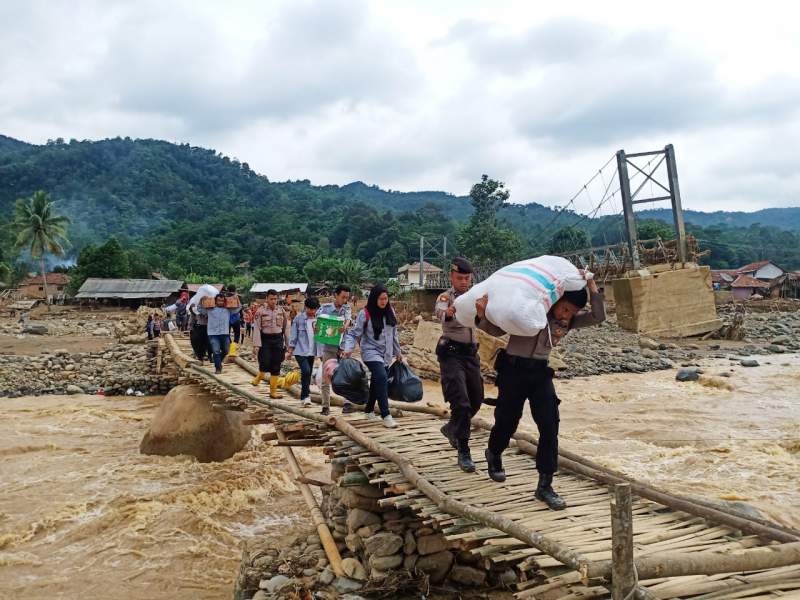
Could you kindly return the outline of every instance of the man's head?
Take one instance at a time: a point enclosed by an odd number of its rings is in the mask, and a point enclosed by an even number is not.
[[[319,300],[315,297],[311,296],[306,299],[304,303],[306,314],[309,317],[315,317],[317,309],[319,309],[320,305]]]
[[[560,321],[570,322],[575,315],[585,306],[588,301],[588,294],[585,288],[574,291],[566,291],[563,295],[552,307],[551,311],[554,318]]]
[[[229,285],[225,286],[226,291],[232,294],[236,293],[236,286],[232,284],[227,284]]]
[[[225,305],[225,297],[220,294],[218,294],[215,298],[215,306],[218,307],[224,307]]]
[[[349,301],[350,297],[351,291],[349,287],[345,285],[337,285],[334,291],[334,301],[337,306],[341,306],[345,304]]]
[[[267,306],[271,309],[276,309],[278,302],[278,294],[276,290],[272,289],[267,291],[266,300]]]
[[[451,261],[450,274],[450,280],[453,287],[458,293],[463,293],[467,291],[471,285],[473,270],[472,265],[464,257],[456,257]]]

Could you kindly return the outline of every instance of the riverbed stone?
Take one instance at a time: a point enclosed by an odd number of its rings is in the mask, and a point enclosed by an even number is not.
[[[341,594],[345,594],[357,591],[363,587],[363,583],[347,577],[337,577],[333,584],[335,589]]]
[[[417,550],[419,554],[423,556],[433,554],[445,550],[448,546],[446,539],[440,534],[434,534],[432,535],[420,536],[417,540]]]
[[[405,555],[410,555],[416,552],[417,545],[416,542],[416,538],[411,530],[405,532],[403,549]]]
[[[401,554],[394,554],[396,555],[384,556],[370,556],[369,563],[371,569],[381,571],[387,571],[398,568],[403,562],[404,556]]]
[[[350,557],[342,560],[342,569],[347,577],[359,581],[365,581],[367,578],[367,571],[361,562],[355,558]]]
[[[383,557],[392,555],[396,553],[403,547],[404,541],[402,537],[393,533],[383,532],[374,535],[364,540],[363,544],[367,553],[372,556]]]
[[[262,579],[259,584],[259,589],[265,590],[269,593],[273,593],[280,589],[283,585],[287,584],[290,580],[289,578],[283,575],[277,575],[269,579]]]
[[[453,554],[446,550],[425,556],[421,556],[416,562],[415,569],[420,572],[428,574],[432,583],[439,583],[444,580],[453,562]]]
[[[693,367],[688,367],[679,369],[676,375],[676,380],[681,382],[685,382],[696,381],[699,379],[699,373],[697,369]]]
[[[759,362],[755,359],[744,359],[740,360],[740,365],[744,367],[757,367],[759,366]]]
[[[74,384],[67,385],[65,390],[69,395],[81,394],[85,393],[85,392],[83,388],[79,386]]]
[[[450,572],[449,578],[454,582],[464,586],[479,586],[484,585],[486,578],[486,571],[469,566],[463,565],[455,565]]]
[[[382,522],[380,515],[358,508],[356,508],[349,511],[347,518],[347,523],[348,531],[354,532],[362,527],[370,525],[378,525]]]

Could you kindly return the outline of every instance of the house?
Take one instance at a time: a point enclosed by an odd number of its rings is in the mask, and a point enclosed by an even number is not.
[[[736,270],[737,275],[744,275],[764,281],[768,281],[784,275],[785,271],[769,260],[763,260],[746,265]]]
[[[735,270],[710,270],[714,290],[725,289],[730,289],[731,285],[738,275]]]
[[[197,293],[200,287],[205,284],[195,283],[189,283],[185,285],[190,297]],[[222,283],[216,283],[210,284],[220,292],[224,286]]]
[[[734,300],[746,300],[755,295],[763,297],[769,292],[770,284],[750,276],[742,274],[737,277],[731,284],[732,291]]]
[[[117,303],[131,306],[148,305],[165,305],[172,304],[178,298],[181,291],[187,289],[186,285],[181,280],[155,279],[124,279],[102,278],[88,278],[79,289],[75,297],[79,300],[107,301],[111,300]]]
[[[66,288],[70,281],[70,277],[63,273],[52,272],[46,274],[47,287],[47,291],[52,300],[64,299],[66,292]],[[39,275],[26,278],[20,285],[19,294],[22,298],[29,299],[46,299],[44,287],[44,278]]]
[[[420,287],[420,262],[415,262],[410,264],[406,264],[400,267],[397,272],[397,280],[402,290],[406,291]],[[439,274],[443,273],[442,269],[425,261],[423,264],[423,288],[428,286],[435,280],[440,278]]]

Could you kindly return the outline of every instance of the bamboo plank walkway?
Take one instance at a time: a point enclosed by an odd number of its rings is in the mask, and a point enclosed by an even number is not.
[[[562,468],[554,483],[570,505],[562,512],[551,511],[533,498],[537,477],[533,456],[512,448],[503,456],[508,479],[502,484],[488,479],[482,449],[486,447],[488,431],[476,428],[472,435],[477,472],[468,474],[457,469],[455,453],[439,430],[444,421],[431,414],[403,412],[396,429],[385,429],[380,422],[366,420],[361,413],[340,416],[335,408],[335,420],[343,420],[382,446],[403,455],[422,477],[450,498],[504,517],[575,552],[589,561],[608,561],[612,558],[611,503],[613,495],[605,484]],[[410,508],[427,523],[437,526],[454,546],[472,552],[488,564],[515,566],[522,572],[536,572],[536,577],[519,582],[516,597],[520,599],[579,599],[611,597],[607,581],[587,580],[582,574],[540,550],[491,526],[442,510],[439,503],[419,490],[403,473],[399,465],[362,446],[335,427],[304,419],[299,401],[288,397],[282,400],[293,412],[266,410],[256,397],[269,404],[267,386],[253,387],[242,363],[225,365],[223,374],[215,376],[210,368],[185,368],[190,350],[188,340],[176,338],[177,347],[184,356],[172,357],[181,367],[183,376],[208,388],[225,402],[251,411],[257,416],[276,419],[286,427],[303,421],[309,426],[305,437],[324,447],[334,461],[365,473],[371,483],[383,486],[388,496],[380,501],[385,506]],[[677,552],[699,556],[724,555],[757,548],[787,549],[794,544],[780,544],[634,495],[632,503],[635,559]],[[757,570],[715,574],[656,577],[640,581],[636,598],[764,599],[800,597],[800,560],[794,564]]]

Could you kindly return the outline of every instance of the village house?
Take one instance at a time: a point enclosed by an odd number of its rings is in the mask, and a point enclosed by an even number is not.
[[[75,297],[81,301],[90,301],[136,307],[141,305],[156,306],[172,304],[178,297],[181,291],[186,289],[186,285],[180,280],[94,278],[88,278],[79,289]]]
[[[406,291],[418,288],[420,287],[420,262],[415,262],[410,264],[406,264],[399,268],[397,272],[397,281],[400,286],[401,290]],[[438,279],[443,270],[440,268],[427,262],[423,262],[423,287],[427,287],[431,284],[433,279]]]
[[[22,282],[19,287],[19,297],[30,300],[46,300],[44,279],[41,274],[35,276],[29,277]],[[70,277],[64,273],[52,272],[46,274],[47,288],[47,292],[53,302],[63,301],[66,295],[66,288],[70,281]]]

